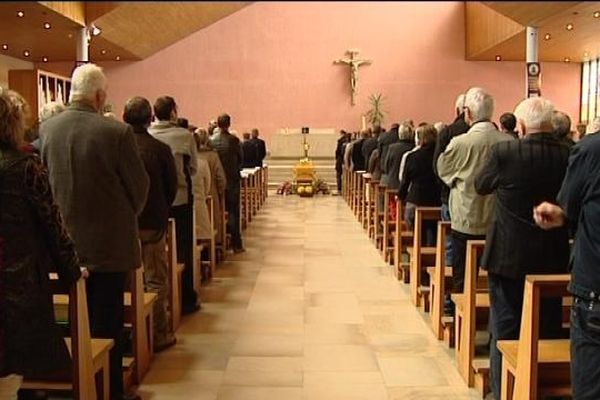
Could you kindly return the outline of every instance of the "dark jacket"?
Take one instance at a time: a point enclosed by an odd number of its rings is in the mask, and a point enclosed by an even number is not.
[[[349,135],[344,134],[339,139],[338,137],[335,154],[336,166],[336,171],[341,172],[342,170],[344,159],[344,153],[345,145],[350,141],[349,139]]]
[[[371,155],[374,150],[378,148],[378,140],[379,134],[378,136],[374,136],[364,140],[362,147],[362,151],[363,159],[365,160],[365,164],[368,165]]]
[[[389,146],[387,154],[387,158],[384,163],[384,169],[388,172],[383,183],[387,184],[387,187],[391,189],[399,189],[400,185],[399,175],[399,171],[402,158],[405,153],[413,149],[415,145],[414,140],[403,140]]]
[[[437,181],[437,177],[434,172],[432,166],[433,154],[434,156],[435,143],[430,143],[423,146],[408,155],[405,163],[402,180],[399,191],[399,196],[401,199],[419,206],[440,206],[440,190]]]
[[[362,152],[362,148],[365,141],[365,139],[361,138],[353,145],[352,150],[352,154],[351,154],[353,166],[354,166],[353,171],[366,171],[366,164],[368,160],[365,160]]]
[[[398,128],[393,128],[388,131],[380,134],[378,141],[378,147],[380,150],[380,164],[381,170],[383,175],[387,175],[389,171],[386,171],[385,166],[388,150],[390,145],[394,144],[399,142]]]
[[[433,163],[433,171],[439,176],[437,169],[437,161],[439,157],[446,149],[451,140],[455,137],[465,133],[469,130],[469,126],[464,119],[464,114],[460,114],[453,122],[453,123],[442,129],[437,138],[434,154]],[[448,204],[450,189],[441,179],[438,179],[441,191],[441,202],[444,204]]]
[[[258,160],[257,148],[253,142],[249,139],[241,142],[242,153],[243,157],[242,166],[244,168],[253,168],[257,164]]]
[[[241,179],[240,172],[242,168],[242,164],[243,158],[242,149],[240,145],[240,140],[235,136],[227,132],[221,131],[212,135],[210,141],[211,145],[218,153],[225,172],[228,187],[234,185],[238,185]]]
[[[566,227],[547,231],[543,230],[536,225],[533,219],[533,208],[544,201],[554,201],[558,193],[566,171],[569,149],[558,141],[553,134],[529,134],[524,140],[513,140],[499,143],[493,146],[488,161],[475,179],[475,189],[479,195],[496,194],[496,204],[491,224],[488,230],[482,263],[489,272],[511,279],[523,279],[526,274],[543,273],[563,273],[567,272],[569,251],[568,242],[568,232]]]
[[[130,126],[100,115],[92,107],[77,103],[68,107],[65,111],[41,124],[42,156],[48,168],[51,187],[77,249],[81,262],[94,272],[125,272],[141,266],[140,249],[138,239],[138,216],[145,204],[149,185],[149,180],[137,149],[134,135]]]
[[[588,134],[572,147],[567,172],[557,199],[566,216],[570,227],[576,231],[571,263],[572,270],[570,288],[571,293],[589,300],[597,300],[600,292],[600,166],[600,135],[596,134],[590,135]]]
[[[134,128],[135,136],[140,155],[150,182],[147,198],[144,208],[138,219],[138,226],[140,230],[151,230],[162,231],[166,230],[170,209],[175,197],[177,190],[177,173],[174,159],[169,146],[156,139],[149,134],[146,129],[142,129]]]
[[[249,141],[254,145],[256,153],[256,158],[255,163],[252,167],[262,167],[263,165],[263,161],[266,156],[266,146],[265,141],[259,138],[253,138]]]
[[[55,324],[52,295],[49,286],[49,272],[56,270],[66,288],[80,277],[79,262],[72,241],[65,228],[58,207],[54,204],[46,170],[38,156],[0,149],[0,377],[10,373],[15,373],[34,378],[61,371],[70,372],[71,360],[60,331]]]

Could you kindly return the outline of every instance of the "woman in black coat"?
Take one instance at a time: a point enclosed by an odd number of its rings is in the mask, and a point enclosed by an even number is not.
[[[52,295],[49,288],[49,269],[58,270],[60,281],[69,286],[80,278],[81,273],[74,245],[64,227],[60,213],[53,201],[46,170],[37,155],[25,152],[22,145],[27,105],[19,94],[0,89],[0,393],[14,399],[22,378],[40,379],[46,377],[61,377],[70,378],[71,360],[60,330],[55,323]]]

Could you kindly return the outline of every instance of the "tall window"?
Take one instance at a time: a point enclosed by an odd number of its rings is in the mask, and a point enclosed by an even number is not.
[[[596,117],[600,115],[600,59],[596,59],[594,60],[582,63],[581,101],[580,118],[581,122],[587,124]]]

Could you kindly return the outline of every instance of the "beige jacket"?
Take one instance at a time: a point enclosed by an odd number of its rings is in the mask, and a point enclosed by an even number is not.
[[[210,216],[207,203],[207,198],[210,194],[211,188],[211,175],[208,163],[204,158],[197,158],[197,172],[193,179],[194,198],[195,208],[195,221],[197,237],[201,239],[208,239],[212,237]]]
[[[467,133],[453,138],[444,152],[440,156],[437,161],[438,175],[450,188],[449,204],[451,219],[451,228],[456,231],[467,234],[476,235],[485,235],[493,214],[495,199],[494,195],[481,196],[477,194],[474,185],[475,178],[483,167],[488,157],[491,147],[495,144],[503,141],[514,140],[511,136],[499,132],[491,122],[478,122],[473,125]]]

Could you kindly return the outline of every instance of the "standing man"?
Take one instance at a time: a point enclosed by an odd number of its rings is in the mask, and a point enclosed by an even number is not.
[[[257,150],[250,138],[250,133],[245,132],[242,136],[243,140],[241,144],[242,152],[243,155],[242,168],[252,168],[255,166],[257,157]]]
[[[531,210],[542,201],[553,201],[558,193],[566,171],[569,153],[569,147],[553,134],[552,122],[554,105],[540,96],[523,100],[516,108],[514,114],[524,138],[500,143],[492,147],[490,155],[483,169],[475,178],[475,187],[478,194],[483,195],[496,194],[496,204],[492,221],[487,234],[482,264],[488,272],[490,295],[490,368],[491,388],[495,398],[500,399],[502,356],[496,345],[498,340],[515,340],[519,339],[525,275],[532,274],[567,273],[569,255],[568,234],[566,227],[545,231],[536,226]],[[549,334],[556,336],[561,326],[561,304],[551,300],[542,302],[540,329],[542,336]]]
[[[85,64],[75,69],[72,76],[69,108],[65,111],[43,123],[41,127],[42,155],[48,167],[50,183],[57,203],[61,210],[83,265],[87,266],[90,275],[86,282],[91,335],[96,337],[113,339],[115,344],[110,353],[110,389],[111,399],[140,399],[137,395],[124,394],[122,366],[123,350],[124,307],[123,298],[127,282],[132,270],[142,266],[138,236],[137,218],[145,203],[149,185],[148,177],[139,155],[131,127],[99,114],[106,101],[107,80],[100,67],[93,64]]]
[[[348,141],[348,135],[344,130],[340,130],[340,136],[337,141],[335,153],[335,162],[337,190],[339,195],[342,191],[342,178],[344,158],[344,149],[345,145]]]
[[[388,176],[389,172],[386,168],[388,153],[389,146],[395,143],[399,142],[399,130],[400,124],[394,123],[391,127],[389,131],[381,133],[378,139],[378,146],[380,153],[380,167],[382,175],[381,176],[381,183],[387,185],[389,184],[389,178]]]
[[[174,218],[176,223],[177,259],[184,264],[184,270],[182,276],[182,314],[192,313],[200,309],[198,297],[193,284],[194,280],[193,271],[193,242],[194,234],[192,177],[197,173],[197,152],[194,138],[187,129],[179,127],[176,123],[178,117],[176,101],[169,96],[158,97],[153,106],[156,120],[148,129],[150,134],[155,138],[169,146],[174,157],[177,173],[177,192],[169,215]]]
[[[362,148],[362,155],[365,162],[365,166],[367,166],[369,162],[371,155],[374,150],[378,148],[378,143],[379,137],[382,132],[382,128],[378,125],[375,125],[372,130],[372,134],[370,138],[366,139],[363,143]]]
[[[466,251],[466,244],[468,240],[483,240],[491,220],[494,207],[494,195],[481,196],[475,191],[474,178],[483,167],[488,157],[492,145],[500,142],[514,140],[508,135],[500,133],[491,121],[494,109],[494,101],[491,95],[480,88],[475,87],[468,90],[465,96],[465,118],[470,127],[469,131],[452,139],[446,149],[439,157],[437,164],[438,175],[450,189],[449,204],[451,219],[451,234],[453,250],[453,292],[462,293],[464,284],[464,275]]]
[[[257,156],[255,165],[252,166],[257,167],[263,167],[263,161],[266,156],[266,146],[265,141],[259,138],[259,133],[258,129],[254,128],[251,132],[252,139],[251,140],[255,147]]]
[[[211,144],[218,154],[225,171],[227,181],[226,194],[226,209],[228,216],[227,228],[232,237],[232,244],[234,253],[240,253],[245,251],[242,241],[240,221],[240,184],[241,178],[240,173],[243,157],[239,139],[230,133],[231,120],[229,114],[223,114],[219,116],[217,121],[219,132],[214,134],[211,138]]]
[[[123,114],[123,120],[132,126],[141,158],[150,179],[150,186],[145,206],[138,218],[139,235],[142,246],[142,256],[144,267],[144,273],[147,290],[157,294],[157,299],[154,303],[153,310],[153,334],[154,351],[159,352],[175,344],[176,340],[174,334],[169,329],[167,310],[168,303],[169,283],[166,248],[166,233],[170,209],[177,191],[177,173],[174,159],[169,146],[154,138],[147,131],[152,119],[152,108],[147,99],[140,97],[134,97],[126,103]]]

